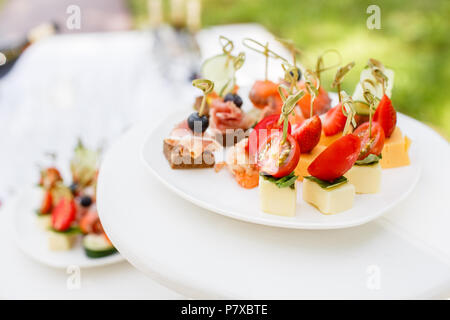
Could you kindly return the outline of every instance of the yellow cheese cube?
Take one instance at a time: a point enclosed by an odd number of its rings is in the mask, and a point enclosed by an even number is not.
[[[268,213],[281,216],[291,217],[295,216],[296,204],[296,195],[297,197],[296,187],[293,189],[289,187],[280,188],[273,182],[269,181],[262,177],[260,177],[259,183],[260,205],[261,211]]]
[[[74,245],[76,241],[78,235],[76,234],[67,234],[60,232],[50,231],[49,234],[48,242],[49,246],[49,249],[53,251],[63,251],[70,250]]]
[[[344,175],[355,188],[355,192],[365,194],[372,193],[376,193],[380,191],[382,171],[381,167],[379,162],[371,165],[355,165]]]
[[[321,139],[320,137],[319,145],[326,146],[326,147],[330,145],[337,140],[342,137],[342,132],[336,134],[331,136],[326,136],[322,130]]]
[[[38,215],[37,218],[37,222],[38,228],[44,231],[47,231],[51,226],[51,214],[46,214],[44,215]]]
[[[295,175],[299,176],[298,180],[303,181],[303,177],[309,175],[307,169],[309,166],[314,160],[322,151],[326,149],[326,147],[322,145],[318,145],[309,153],[301,154],[300,159],[297,166],[295,170]]]
[[[403,135],[400,129],[397,126],[394,131],[390,137],[386,139],[382,152],[382,158],[380,162],[382,169],[393,168],[402,166],[406,166],[410,164],[410,160],[408,152],[411,144],[411,140],[407,137]]]
[[[324,189],[315,182],[304,178],[302,186],[302,193],[304,201],[308,202],[318,208],[323,214],[335,214],[349,209],[353,207],[355,191],[355,187],[348,182],[331,189]]]

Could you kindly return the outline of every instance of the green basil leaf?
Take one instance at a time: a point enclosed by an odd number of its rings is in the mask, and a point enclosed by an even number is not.
[[[77,234],[78,234],[82,233],[80,228],[78,227],[71,227],[68,229],[64,231],[60,231],[55,229],[52,227],[49,228],[49,229],[54,232],[68,235]]]
[[[321,188],[326,189],[331,189],[346,183],[348,181],[346,177],[342,176],[338,178],[333,181],[328,181],[322,180],[313,176],[305,176],[304,178],[317,183]]]
[[[370,165],[378,163],[382,158],[381,154],[378,156],[373,154],[369,154],[367,157],[362,160],[359,160],[354,164],[359,165]]]
[[[298,177],[299,176],[296,176],[294,172],[292,172],[288,175],[280,178],[276,178],[272,176],[268,175],[261,174],[262,177],[268,181],[274,183],[277,187],[282,188],[290,187],[292,189],[296,188],[295,187],[295,183]]]

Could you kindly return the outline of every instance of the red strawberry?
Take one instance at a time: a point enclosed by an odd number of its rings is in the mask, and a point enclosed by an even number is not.
[[[68,229],[76,218],[76,205],[74,200],[70,198],[62,198],[58,203],[52,210],[52,227],[58,231],[64,231]]]
[[[393,106],[391,101],[387,95],[383,95],[382,99],[381,99],[374,115],[374,119],[373,120],[379,123],[383,129],[386,137],[387,138],[391,136],[396,126],[397,117],[396,112]]]
[[[343,131],[347,118],[343,113],[341,104],[339,103],[334,107],[327,112],[324,119],[323,124],[323,130],[326,136],[331,136]]]
[[[45,191],[41,205],[40,210],[40,214],[46,214],[50,212],[52,207],[52,195],[50,191]]]
[[[310,118],[303,122],[303,124],[298,127],[292,134],[299,144],[301,153],[307,153],[311,151],[319,142],[321,135],[322,128],[322,124],[320,118],[316,115],[312,118]]]

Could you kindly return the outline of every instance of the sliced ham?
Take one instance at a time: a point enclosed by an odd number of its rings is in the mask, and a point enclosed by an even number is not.
[[[246,116],[244,112],[239,108],[231,101],[224,102],[222,99],[215,99],[211,102],[210,109],[210,127],[218,130],[224,133],[226,129],[242,129],[246,130],[251,126],[253,122],[251,118]]]

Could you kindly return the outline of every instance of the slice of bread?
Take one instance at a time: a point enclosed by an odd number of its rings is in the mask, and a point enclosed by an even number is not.
[[[189,151],[184,148],[180,145],[170,143],[164,139],[163,152],[170,165],[172,169],[187,169],[206,168],[210,168],[214,166],[215,162],[214,154],[208,150],[204,150],[201,155],[194,158]]]

